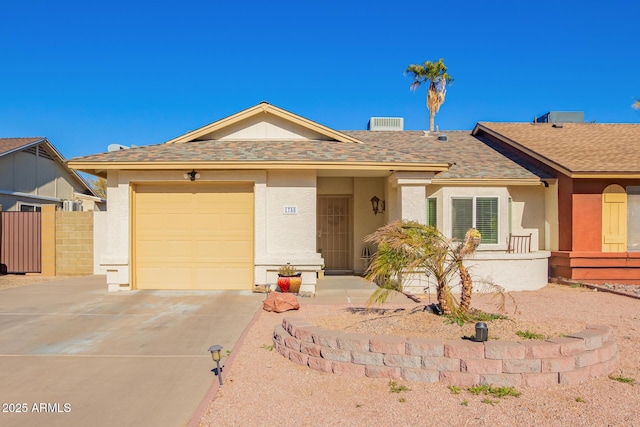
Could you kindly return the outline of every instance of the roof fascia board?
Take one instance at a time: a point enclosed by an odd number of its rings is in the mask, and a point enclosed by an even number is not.
[[[96,202],[104,202],[107,200],[98,196],[94,196],[76,192],[74,192],[74,195],[77,197],[84,198],[95,201]]]
[[[622,172],[578,172],[570,175],[571,178],[580,179],[640,179],[640,172],[630,172],[626,173]]]
[[[530,156],[555,170],[564,174],[564,175],[571,176],[572,172],[561,165],[527,148],[515,141],[479,123],[478,122],[471,133],[475,136],[480,130],[496,138]]]
[[[38,195],[30,194],[31,193],[14,192],[10,191],[0,190],[0,194],[5,195],[13,196],[17,197],[28,198],[36,200],[49,201],[58,202],[62,202],[62,199],[58,198]]]
[[[306,128],[342,142],[363,143],[362,141],[300,116],[267,103],[262,103],[232,115],[199,128],[165,142],[167,144],[188,142],[207,134],[229,126],[246,119],[262,113],[268,113],[302,126]]]
[[[367,170],[391,170],[437,172],[442,172],[449,169],[449,164],[428,164],[392,163],[350,162],[246,162],[242,163],[230,162],[217,162],[213,163],[201,162],[135,162],[111,163],[93,162],[71,161],[68,165],[74,169],[92,173],[88,171],[103,172],[107,170],[156,170],[199,169],[206,170],[235,169],[318,169]]]
[[[437,177],[432,180],[433,184],[452,186],[464,186],[462,185],[476,186],[480,185],[485,186],[539,186],[544,185],[541,179],[534,178],[512,179],[478,179],[456,178],[437,178]]]

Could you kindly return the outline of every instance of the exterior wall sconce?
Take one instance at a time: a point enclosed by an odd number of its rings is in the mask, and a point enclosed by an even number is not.
[[[374,195],[370,200],[372,205],[372,209],[374,213],[375,216],[379,213],[384,213],[385,211],[385,200],[382,200],[378,198],[378,197]]]
[[[191,170],[193,171],[184,174],[183,177],[184,179],[188,179],[191,181],[195,181],[195,180],[200,178],[200,174],[193,169]]]
[[[221,386],[223,385],[222,378],[222,372],[220,366],[221,355],[221,351],[223,347],[220,345],[213,345],[207,350],[211,353],[212,359],[216,364],[217,366],[215,370],[219,380],[219,385]]]
[[[485,322],[477,322],[475,326],[476,334],[475,341],[478,342],[484,342],[488,340],[488,328]]]

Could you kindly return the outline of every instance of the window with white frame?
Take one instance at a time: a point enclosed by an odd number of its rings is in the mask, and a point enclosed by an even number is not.
[[[470,228],[475,228],[479,230],[481,234],[481,243],[490,244],[498,244],[498,197],[452,197],[451,210],[452,238],[458,240],[463,240],[466,232]]]
[[[39,212],[41,211],[41,207],[42,206],[33,204],[25,203],[20,202],[19,204],[18,202],[18,210],[22,212]]]

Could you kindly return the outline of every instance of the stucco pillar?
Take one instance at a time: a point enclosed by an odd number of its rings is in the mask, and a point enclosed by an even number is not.
[[[101,258],[101,266],[107,273],[107,283],[109,291],[126,290],[130,289],[129,282],[129,192],[130,192],[128,180],[123,180],[126,182],[120,183],[121,175],[119,171],[108,171],[108,178],[107,191],[109,203],[109,207],[107,211],[108,219],[107,254]]]
[[[396,196],[397,200],[396,205],[398,210],[397,215],[401,220],[415,221],[425,225],[426,221],[426,186],[430,184],[435,173],[429,172],[395,172],[388,178],[391,185],[396,188]]]

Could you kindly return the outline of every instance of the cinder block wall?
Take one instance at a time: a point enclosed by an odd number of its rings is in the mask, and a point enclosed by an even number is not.
[[[93,262],[93,212],[88,211],[84,212],[76,212],[56,211],[56,275],[89,275],[93,274],[94,267]]]

